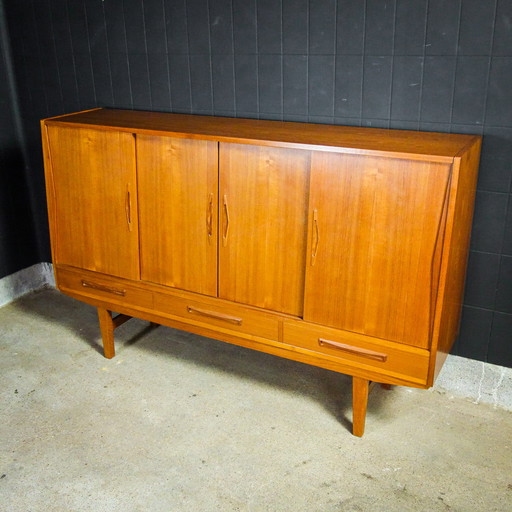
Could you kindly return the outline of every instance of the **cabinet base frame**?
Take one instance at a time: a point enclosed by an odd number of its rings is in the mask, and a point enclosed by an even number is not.
[[[364,436],[367,406],[369,393],[376,383],[362,377],[352,376],[352,407],[353,411],[352,432],[354,436],[360,437]],[[112,311],[98,306],[97,310],[102,338],[104,357],[111,360],[115,355],[114,331],[118,327],[134,317],[124,314],[118,314],[114,317]],[[381,384],[385,389],[390,389],[390,385],[386,384]],[[151,322],[152,327],[159,324]]]

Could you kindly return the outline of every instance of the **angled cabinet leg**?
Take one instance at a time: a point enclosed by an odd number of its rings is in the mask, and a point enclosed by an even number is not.
[[[370,380],[358,377],[353,377],[352,402],[353,400],[353,428],[352,432],[354,436],[362,437],[364,433],[369,389],[369,381]]]
[[[115,324],[112,315],[111,311],[99,307],[97,308],[101,334],[102,334],[103,346],[104,354],[105,358],[112,359],[115,355],[114,338],[114,334]]]

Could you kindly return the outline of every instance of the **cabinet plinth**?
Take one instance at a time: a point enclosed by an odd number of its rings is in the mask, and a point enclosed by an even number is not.
[[[97,109],[41,121],[52,253],[57,285],[62,292],[97,307],[106,358],[114,357],[114,329],[132,316],[353,376],[353,434],[363,436],[370,382],[430,388],[455,339],[459,325],[481,141],[479,136],[427,133],[103,109]]]

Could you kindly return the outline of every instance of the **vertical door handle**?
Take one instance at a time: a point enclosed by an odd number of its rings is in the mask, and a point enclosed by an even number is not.
[[[312,243],[311,262],[311,266],[314,266],[316,259],[319,243],[320,238],[319,234],[318,217],[318,210],[314,208],[313,213],[313,239]]]
[[[206,220],[207,226],[207,231],[208,241],[210,245],[212,243],[213,227],[213,193],[210,193],[208,197],[207,210]]]
[[[132,231],[131,214],[131,196],[129,188],[129,185],[127,185],[126,195],[125,200],[125,209],[126,219],[129,231]]]
[[[225,216],[226,220],[224,233],[223,236],[223,247],[227,246],[229,231],[229,227],[230,221],[228,203],[227,199],[227,195],[223,195],[223,204],[225,212]]]

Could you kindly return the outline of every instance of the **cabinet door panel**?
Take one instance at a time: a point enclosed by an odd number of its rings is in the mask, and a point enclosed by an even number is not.
[[[439,276],[439,263],[446,208],[450,166],[445,164],[318,152],[312,156],[308,261],[306,273],[305,319],[317,323],[421,347],[428,347],[429,343]]]
[[[219,256],[219,296],[225,299],[300,316],[302,314],[307,222],[307,197],[310,157],[309,152],[287,149],[234,144],[220,144],[220,185],[219,208],[220,213]]]
[[[155,136],[137,135],[137,146],[138,180],[140,206],[141,278],[148,281],[213,296],[217,296],[217,230],[218,158],[217,143],[209,141]]]
[[[53,193],[56,212],[53,217],[55,224],[54,258],[56,263],[87,269],[130,279],[139,279],[137,200],[135,154],[135,146],[132,134],[122,132],[77,128],[50,126],[48,132]]]

